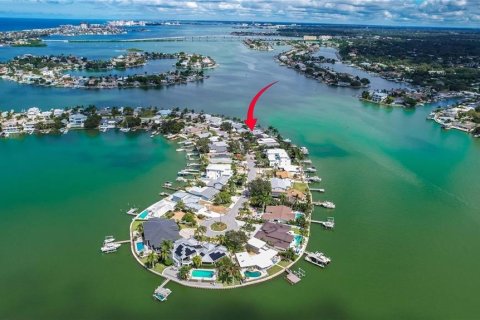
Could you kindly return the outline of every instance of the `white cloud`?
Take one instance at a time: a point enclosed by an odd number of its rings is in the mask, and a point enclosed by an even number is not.
[[[95,14],[105,19],[107,13],[113,17],[121,17],[137,12],[137,17],[152,18],[159,18],[157,13],[162,12],[162,18],[189,19],[211,19],[234,20],[238,19],[259,20],[267,17],[272,20],[283,21],[319,22],[334,23],[340,18],[352,23],[377,23],[402,24],[409,20],[417,24],[458,25],[473,25],[478,22],[480,14],[480,0],[327,0],[195,0],[55,0],[0,0],[4,8],[9,8],[9,12],[26,13],[43,12],[51,10],[60,14],[67,12],[80,17],[94,17]]]

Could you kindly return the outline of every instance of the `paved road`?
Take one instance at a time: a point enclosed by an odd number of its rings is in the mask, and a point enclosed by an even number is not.
[[[224,215],[220,217],[212,218],[208,220],[201,223],[201,225],[206,226],[207,228],[206,236],[210,237],[214,237],[218,235],[224,234],[227,230],[238,230],[240,227],[235,219],[243,205],[247,200],[247,199],[243,194],[237,201],[231,209]],[[249,154],[247,157],[247,168],[248,166],[247,181],[249,182],[255,179],[256,174],[256,170],[253,156]],[[224,222],[227,226],[226,230],[220,232],[211,230],[210,226],[216,222]]]

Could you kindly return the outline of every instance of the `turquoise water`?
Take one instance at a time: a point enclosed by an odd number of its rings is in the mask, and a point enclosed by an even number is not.
[[[298,219],[304,216],[304,214],[300,212],[295,212],[295,219]]]
[[[99,241],[111,233],[118,239],[127,239],[131,217],[124,213],[131,207],[145,208],[156,201],[165,181],[173,181],[185,163],[184,155],[175,151],[178,146],[159,137],[154,139],[142,133],[123,134],[112,130],[106,133],[71,131],[67,135],[29,136],[0,140],[0,241],[0,257],[0,319],[159,319],[294,319],[477,319],[480,312],[478,297],[480,261],[480,210],[480,165],[480,140],[454,130],[442,131],[438,125],[424,119],[435,105],[409,110],[381,107],[361,102],[354,96],[359,92],[348,88],[331,88],[278,65],[272,59],[277,52],[249,51],[240,42],[50,44],[45,48],[0,48],[0,59],[23,53],[58,54],[62,52],[104,58],[118,55],[118,51],[132,46],[165,52],[190,51],[211,55],[221,65],[210,72],[211,78],[201,83],[155,90],[72,90],[32,87],[0,80],[0,110],[22,109],[32,106],[50,107],[94,103],[98,105],[151,105],[168,108],[174,106],[244,117],[251,98],[263,86],[274,80],[281,80],[259,100],[255,113],[263,126],[273,125],[296,144],[307,146],[326,194],[313,194],[314,200],[332,200],[338,207],[333,211],[316,208],[312,217],[321,221],[334,214],[337,225],[333,233],[313,224],[307,250],[325,252],[335,263],[324,271],[301,260],[296,266],[306,270],[306,278],[292,287],[281,277],[258,285],[236,290],[198,290],[168,283],[175,295],[164,304],[155,303],[151,293],[163,280],[140,267],[127,246],[122,246],[115,255],[98,254]],[[213,31],[194,26],[187,32],[200,34]],[[12,250],[8,243],[14,242],[17,249]],[[388,87],[387,82],[374,82]]]
[[[294,238],[295,246],[301,246],[302,242],[303,236],[299,235],[295,235]]]
[[[143,212],[138,215],[139,220],[140,219],[144,219],[146,218],[148,214],[148,210],[144,210]]]
[[[198,269],[194,269],[191,274],[193,278],[213,278],[215,274],[215,272],[211,270]]]
[[[142,242],[136,242],[136,248],[138,252],[140,252],[144,250],[144,243]]]
[[[252,278],[257,278],[261,276],[263,274],[259,271],[245,271],[244,273],[245,277]]]

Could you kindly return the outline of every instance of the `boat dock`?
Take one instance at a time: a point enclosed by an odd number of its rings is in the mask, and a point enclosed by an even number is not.
[[[334,229],[335,225],[334,218],[332,217],[328,217],[326,221],[315,220],[311,220],[311,223],[316,223],[321,225],[326,229]]]
[[[172,292],[170,289],[166,288],[164,288],[166,284],[170,281],[170,279],[166,279],[160,286],[156,288],[153,294],[153,297],[157,300],[162,302],[166,301],[168,297]]]
[[[296,284],[301,281],[304,276],[305,276],[305,272],[303,269],[299,268],[295,271],[288,269],[286,269],[287,276],[286,274],[285,278],[289,283],[293,285]]]

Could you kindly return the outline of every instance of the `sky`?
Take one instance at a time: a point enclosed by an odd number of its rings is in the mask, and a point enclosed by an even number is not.
[[[409,25],[468,27],[480,27],[480,0],[199,0],[195,1],[191,0],[0,0],[0,17],[16,17],[102,19],[134,19],[157,20],[222,20],[245,21],[306,22],[319,23],[396,25]]]

